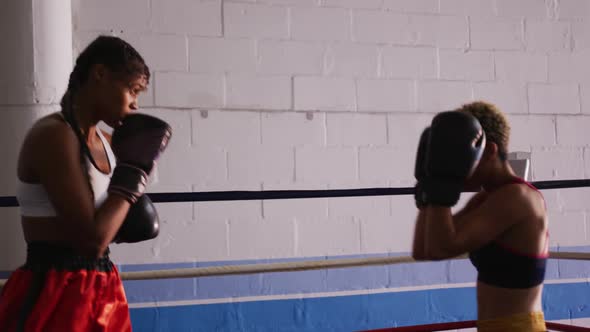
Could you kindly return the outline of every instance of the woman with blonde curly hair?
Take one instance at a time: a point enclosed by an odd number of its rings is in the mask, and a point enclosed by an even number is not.
[[[438,114],[422,136],[416,163],[416,203],[419,209],[414,236],[413,257],[422,260],[440,260],[468,253],[471,261],[477,270],[478,331],[536,331],[546,331],[542,305],[542,290],[548,254],[548,232],[546,208],[543,196],[537,189],[523,179],[516,176],[507,159],[510,127],[504,114],[495,105],[479,101],[464,105],[457,110]],[[458,213],[452,214],[451,207],[457,203],[461,190],[473,190],[478,191]],[[463,162],[463,171],[459,172],[455,160]]]

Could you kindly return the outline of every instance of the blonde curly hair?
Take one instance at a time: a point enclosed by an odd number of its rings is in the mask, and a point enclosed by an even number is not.
[[[459,108],[458,111],[469,113],[478,119],[485,133],[487,142],[494,142],[498,148],[498,154],[501,160],[507,160],[510,131],[510,126],[504,113],[497,107],[493,104],[483,101],[476,101],[464,105]]]

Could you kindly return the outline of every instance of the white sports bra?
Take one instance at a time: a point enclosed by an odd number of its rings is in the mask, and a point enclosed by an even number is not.
[[[26,183],[17,178],[17,184],[16,195],[20,208],[20,212],[22,216],[35,217],[53,217],[57,215],[53,205],[49,199],[47,192],[41,184],[37,183]],[[90,184],[94,193],[95,207],[99,207],[107,198],[107,191],[111,176],[116,164],[116,159],[112,150],[108,142],[99,129],[97,129],[97,133],[105,149],[110,167],[110,174],[105,174],[97,169],[88,156],[84,156],[87,166]]]

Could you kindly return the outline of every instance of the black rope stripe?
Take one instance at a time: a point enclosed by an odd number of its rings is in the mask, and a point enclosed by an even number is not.
[[[397,188],[372,188],[350,189],[314,190],[283,190],[261,191],[222,191],[200,192],[168,193],[148,193],[151,200],[156,203],[175,202],[229,201],[240,200],[262,200],[285,199],[317,198],[340,197],[381,196],[406,195],[411,195],[415,192],[413,187],[401,187]],[[577,179],[575,180],[566,180],[544,181],[531,182],[535,187],[542,190],[586,187],[590,187],[590,179]],[[14,207],[19,206],[15,196],[0,196],[0,207]]]

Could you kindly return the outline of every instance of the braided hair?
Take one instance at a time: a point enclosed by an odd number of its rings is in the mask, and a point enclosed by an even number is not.
[[[79,55],[77,59],[73,70],[70,75],[67,89],[60,102],[63,116],[73,129],[80,142],[81,150],[81,162],[87,176],[92,195],[94,195],[88,174],[88,166],[84,158],[86,155],[96,168],[96,163],[91,154],[78,124],[73,114],[74,110],[73,100],[80,89],[88,80],[92,66],[96,64],[102,64],[110,70],[115,73],[128,76],[139,75],[143,76],[148,83],[150,76],[150,70],[139,52],[128,43],[120,38],[112,36],[99,36],[86,47]]]
[[[61,108],[67,108],[67,104],[70,103],[73,97],[82,85],[87,81],[91,67],[96,64],[102,64],[112,71],[118,73],[130,75],[143,75],[149,82],[150,75],[150,71],[141,55],[128,43],[120,38],[112,36],[99,36],[86,47],[79,55],[76,61],[75,66],[69,77],[69,81],[67,90],[60,102]]]

